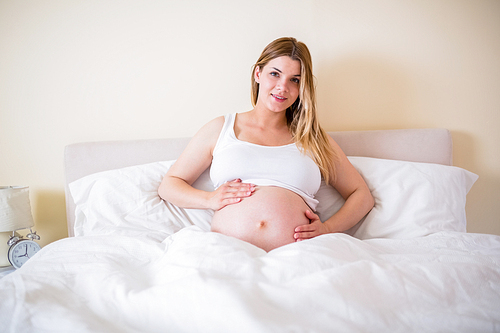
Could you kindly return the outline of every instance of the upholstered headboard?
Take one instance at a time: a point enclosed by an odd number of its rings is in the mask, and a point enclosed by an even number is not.
[[[148,163],[176,159],[186,146],[191,138],[173,138],[165,139],[93,142],[72,144],[67,146],[64,153],[65,173],[65,189],[68,230],[70,236],[74,235],[73,227],[75,216],[75,206],[67,185],[73,181],[92,173]],[[450,132],[445,129],[404,129],[400,130],[359,131],[332,132],[329,133],[348,156],[361,156],[379,158],[452,165],[452,141]]]

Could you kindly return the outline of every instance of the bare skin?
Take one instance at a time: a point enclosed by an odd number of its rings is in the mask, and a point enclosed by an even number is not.
[[[330,137],[330,143],[340,157],[336,164],[337,181],[331,184],[343,196],[346,201],[343,207],[327,221],[320,221],[298,194],[282,188],[257,186],[243,182],[239,179],[229,181],[211,193],[195,189],[191,185],[212,162],[213,151],[224,123],[224,117],[219,117],[206,124],[193,138],[183,153],[166,174],[158,191],[161,198],[181,207],[188,208],[209,208],[215,211],[212,223],[212,230],[247,241],[267,251],[286,244],[312,238],[325,233],[339,232],[349,229],[361,219],[373,206],[373,199],[365,182],[349,161],[338,145]],[[259,85],[259,96],[255,109],[244,113],[238,113],[235,121],[234,132],[239,140],[265,146],[280,146],[289,144],[293,141],[286,122],[285,110],[292,105],[299,95],[300,69],[300,62],[285,56],[273,59],[263,68],[257,68],[254,74],[255,80]]]
[[[229,205],[215,212],[213,217],[211,230],[246,241],[268,251],[287,244],[295,242],[294,233],[294,229],[301,225],[310,223],[305,213],[309,208],[300,196],[293,192],[279,187],[267,186],[258,186],[251,196],[243,199],[236,205]]]

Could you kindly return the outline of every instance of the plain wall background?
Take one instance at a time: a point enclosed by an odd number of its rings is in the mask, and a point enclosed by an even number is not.
[[[221,1],[184,1],[0,0],[0,185],[29,185],[36,228],[43,245],[67,236],[63,182],[63,151],[65,146],[74,142],[192,136],[206,121],[223,114],[250,110],[250,68],[268,42],[282,36],[293,36],[307,44],[312,52],[317,83],[320,120],[326,131],[441,127],[451,130],[454,142],[454,164],[478,174],[480,178],[468,195],[467,212],[470,232],[500,234],[500,1],[457,0],[401,1],[397,0]]]

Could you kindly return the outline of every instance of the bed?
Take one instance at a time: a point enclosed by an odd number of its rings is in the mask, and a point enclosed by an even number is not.
[[[452,165],[452,138],[445,128],[328,133],[336,140],[365,179],[375,199],[375,207],[361,222],[345,233],[322,235],[311,240],[290,244],[268,252],[237,239],[209,231],[212,212],[205,210],[182,209],[160,200],[155,192],[163,176],[186,145],[190,138],[80,143],[67,146],[65,151],[66,195],[69,237],[47,245],[21,268],[0,280],[0,332],[387,332],[500,332],[500,236],[466,233],[465,197],[477,179],[477,175]],[[318,194],[318,213],[324,220],[344,203],[334,189],[323,183]],[[194,183],[196,187],[209,190],[212,186],[207,171]]]

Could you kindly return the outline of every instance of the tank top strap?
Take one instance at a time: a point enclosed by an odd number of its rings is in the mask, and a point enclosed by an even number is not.
[[[214,154],[220,148],[224,146],[229,142],[234,140],[234,125],[236,116],[236,112],[231,114],[226,114],[224,117],[224,123],[220,133],[216,144],[214,148]]]
[[[234,136],[234,127],[235,123],[236,113],[231,113],[233,114],[229,114],[225,115],[224,131],[225,135],[230,137],[231,138],[235,137]]]

